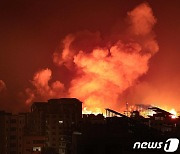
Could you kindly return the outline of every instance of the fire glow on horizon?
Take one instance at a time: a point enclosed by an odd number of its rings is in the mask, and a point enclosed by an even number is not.
[[[172,119],[174,119],[178,117],[178,115],[175,109],[171,109],[169,112],[174,115],[171,116]]]
[[[150,116],[154,116],[152,115],[156,113],[155,112],[151,110],[147,109],[149,110],[145,109],[141,109],[139,110],[138,110],[142,116],[146,117]],[[160,108],[172,114],[170,117],[173,119],[174,119],[178,118],[178,114],[176,110],[174,109],[169,109],[161,107],[157,107]],[[137,110],[134,108],[132,108],[131,113],[133,110]]]
[[[140,108],[140,109],[136,107],[133,105],[129,107],[129,111],[126,111],[123,113],[123,111],[118,111],[124,114],[126,115],[125,112],[130,112],[129,117],[130,115],[133,111],[139,111],[140,115],[146,118],[149,116],[154,116],[152,115],[156,113],[155,112],[151,110],[147,109]],[[98,109],[95,111],[87,110],[87,108],[85,107],[83,107],[82,112],[82,114],[95,114],[93,115],[104,114],[102,115],[106,116],[105,113],[105,109],[101,110],[103,109],[99,109],[98,111]],[[172,114],[174,115],[171,115],[171,118],[174,119],[178,118],[178,114],[176,110],[174,109],[162,109]],[[161,108],[160,106],[159,108]]]

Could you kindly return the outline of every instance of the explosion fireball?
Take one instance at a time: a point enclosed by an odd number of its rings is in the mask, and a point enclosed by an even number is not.
[[[150,6],[146,3],[141,4],[131,11],[127,13],[127,26],[125,34],[125,38],[118,38],[116,41],[112,40],[104,41],[99,32],[94,33],[87,31],[78,32],[76,33],[67,35],[61,44],[59,50],[55,51],[53,55],[53,62],[60,67],[64,66],[72,73],[72,78],[69,82],[69,86],[59,81],[50,82],[52,71],[49,69],[43,69],[36,73],[35,74],[32,82],[34,89],[27,88],[26,91],[28,97],[26,101],[27,104],[38,98],[43,100],[52,97],[75,97],[79,99],[83,102],[83,113],[102,113],[106,107],[114,109],[119,108],[119,98],[122,93],[130,87],[132,87],[141,76],[145,75],[148,71],[149,66],[148,65],[151,58],[159,49],[153,30],[154,25],[157,23]]]

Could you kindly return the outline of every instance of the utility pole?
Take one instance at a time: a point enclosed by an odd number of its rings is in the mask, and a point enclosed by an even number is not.
[[[129,116],[129,113],[128,115],[129,112],[129,108],[127,100],[126,102],[126,115]]]

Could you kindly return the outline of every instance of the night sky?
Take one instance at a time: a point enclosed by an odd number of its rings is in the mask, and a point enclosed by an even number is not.
[[[44,68],[49,68],[53,71],[53,75],[52,81],[59,80],[64,83],[71,75],[65,67],[58,67],[53,64],[52,56],[54,52],[58,47],[61,41],[67,34],[74,33],[85,30],[92,32],[100,32],[103,38],[107,37],[118,29],[117,26],[124,22],[127,12],[131,10],[144,1],[138,0],[97,0],[88,0],[68,1],[58,0],[54,1],[38,0],[2,0],[0,3],[0,79],[5,83],[6,87],[0,93],[0,110],[5,109],[9,111],[27,111],[27,106],[24,102],[24,98],[23,94],[25,89],[32,86],[31,81],[33,77],[34,73]],[[180,42],[179,44],[180,36],[180,2],[177,0],[153,0],[147,1],[152,9],[157,21],[154,29],[159,46],[159,52],[154,55],[150,61],[149,66],[149,71],[143,76],[139,80],[143,86],[146,85],[146,88],[142,88],[143,96],[140,93],[142,85],[135,86],[127,90],[126,99],[131,102],[134,103],[141,101],[148,104],[153,102],[160,106],[165,102],[165,106],[171,104],[171,108],[180,109]]]

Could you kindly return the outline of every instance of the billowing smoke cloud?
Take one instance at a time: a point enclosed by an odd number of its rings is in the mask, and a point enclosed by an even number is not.
[[[129,28],[133,34],[138,35],[149,35],[147,34],[151,33],[153,27],[156,22],[156,20],[153,15],[152,9],[147,5],[149,4],[144,3],[140,5],[130,12],[128,12],[129,21],[131,24]]]
[[[110,40],[107,46],[97,46],[92,45],[93,49],[86,51],[85,49],[79,48],[79,51],[73,48],[78,41],[80,36],[75,34],[68,35],[64,40],[63,43],[64,48],[61,53],[55,52],[54,55],[54,62],[58,64],[63,64],[67,66],[72,63],[75,66],[70,69],[76,70],[76,74],[73,80],[71,81],[71,85],[69,89],[69,96],[78,98],[84,101],[84,105],[87,109],[95,111],[100,111],[106,107],[114,107],[118,100],[119,95],[128,88],[132,86],[137,79],[148,71],[148,62],[152,55],[158,51],[158,45],[155,39],[153,34],[152,29],[156,21],[151,9],[147,4],[142,4],[136,8],[132,11],[128,13],[128,19],[129,23],[128,32],[131,37],[129,42],[123,42],[123,40],[119,40],[115,43],[111,45]],[[92,43],[90,42],[85,44],[87,45]],[[98,38],[96,41],[100,39],[98,34]]]
[[[6,90],[6,85],[4,81],[0,80],[0,93]]]
[[[53,62],[59,66],[65,65],[72,73],[73,79],[69,81],[70,86],[67,90],[68,92],[67,96],[77,98],[84,102],[84,106],[86,110],[90,110],[94,112],[102,112],[103,109],[107,107],[113,108],[117,105],[119,97],[123,92],[134,85],[138,78],[148,72],[148,64],[151,57],[157,52],[159,48],[152,30],[156,22],[156,20],[151,9],[147,3],[143,3],[130,12],[127,13],[128,17],[127,37],[126,40],[120,39],[115,42],[107,41],[103,41],[99,32],[93,33],[85,31],[67,35],[63,41],[60,47],[53,55]],[[51,78],[51,72],[48,68],[35,74],[32,83],[36,90],[26,89],[27,94],[29,94],[29,99],[25,102],[28,103],[38,96],[44,98],[61,97],[64,89],[64,86],[59,80],[49,85],[49,81]]]
[[[100,43],[102,40],[99,32],[93,33],[90,32],[86,30],[87,31],[84,31],[78,32],[74,34],[70,34],[66,36],[64,40],[62,42],[62,47],[55,52],[54,51],[53,58],[53,62],[58,65],[61,66],[61,65],[65,65],[67,68],[72,69],[72,65],[74,64],[73,59],[74,61],[74,56],[81,50],[87,52],[92,52],[92,51],[96,46],[100,45]]]
[[[63,94],[64,86],[60,81],[56,81],[51,83],[50,82],[52,75],[52,71],[50,69],[46,68],[47,69],[40,70],[39,72],[35,73],[34,78],[33,76],[33,81],[31,81],[33,86],[34,86],[34,89],[27,88],[25,91],[28,97],[27,101],[26,99],[26,104],[28,104],[37,99],[38,100],[45,101],[50,98],[59,97],[61,97]]]
[[[149,7],[147,3],[143,3],[130,12],[128,12],[128,17],[130,25],[128,29],[130,35],[133,39],[135,37],[137,42],[141,44],[142,48],[145,52],[151,52],[152,54],[157,52],[159,49],[158,45],[155,39],[154,40],[155,36],[152,30],[157,20],[156,19],[153,15],[152,9]]]

